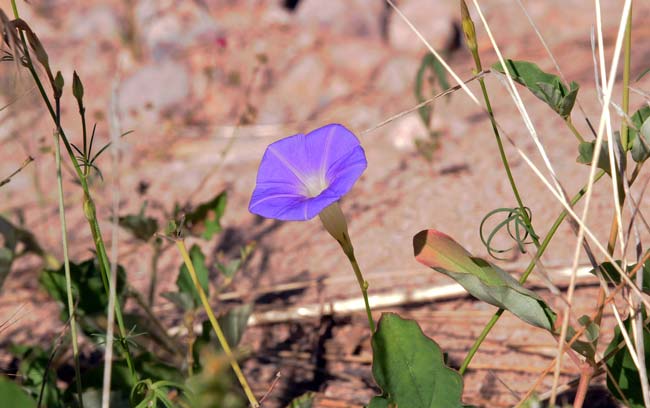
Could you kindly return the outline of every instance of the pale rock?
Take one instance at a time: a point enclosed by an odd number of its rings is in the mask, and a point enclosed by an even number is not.
[[[401,151],[416,151],[415,141],[419,139],[425,139],[428,132],[417,113],[413,113],[395,121],[387,126],[386,134],[391,135],[391,141],[394,147]]]
[[[316,53],[304,55],[295,65],[289,67],[287,71],[281,78],[278,84],[268,92],[264,104],[260,110],[258,119],[262,123],[281,123],[290,120],[304,120],[317,108],[323,103],[324,87],[326,79],[326,71],[324,63]]]
[[[264,25],[290,26],[292,19],[291,13],[279,4],[275,3],[269,3],[267,8],[263,12],[261,20]]]
[[[203,42],[213,40],[220,36],[221,30],[217,23],[203,7],[194,2],[185,2],[178,6],[173,5],[166,1],[141,0],[136,7],[136,22],[141,40],[146,48],[151,51],[155,60],[162,60],[179,51],[199,41]]]
[[[381,36],[381,23],[384,10],[384,2],[376,0],[301,0],[296,9],[295,14],[299,22],[314,29],[321,27],[326,28],[337,34],[358,36],[377,37]]]
[[[141,68],[124,80],[119,89],[119,107],[121,116],[124,121],[123,126],[132,127],[143,122],[149,124],[158,121],[161,115],[173,109],[180,108],[190,95],[190,76],[186,67],[181,63],[173,61],[168,61],[160,63],[152,63]]]
[[[396,57],[388,60],[381,68],[373,85],[377,89],[389,94],[397,95],[406,92],[412,92],[414,82],[416,73],[419,66],[419,60],[411,57]]]
[[[353,75],[368,78],[386,54],[384,48],[376,46],[368,41],[359,40],[357,41],[352,40],[333,43],[324,50],[331,65],[335,68],[348,72]]]
[[[459,2],[455,0],[403,0],[398,3],[398,8],[416,28],[436,51],[441,51],[448,44],[455,34],[453,22],[459,19],[460,13]],[[427,50],[426,46],[400,16],[393,11],[390,17],[388,31],[389,42],[391,46],[401,51],[417,53]]]
[[[364,104],[354,100],[341,103],[334,103],[327,107],[323,112],[319,112],[318,121],[322,123],[340,123],[346,126],[359,136],[360,132],[370,128],[380,122],[382,118],[378,108],[370,104]]]
[[[352,90],[352,85],[345,77],[338,75],[333,75],[330,79],[325,86],[321,95],[320,99],[321,104],[329,103],[338,98],[344,97],[349,94]]]
[[[82,15],[73,15],[72,20],[70,21],[72,29],[71,32],[71,38],[78,40],[86,40],[92,44],[96,43],[98,39],[118,39],[120,31],[119,22],[114,10],[109,5],[99,5],[86,10]]]

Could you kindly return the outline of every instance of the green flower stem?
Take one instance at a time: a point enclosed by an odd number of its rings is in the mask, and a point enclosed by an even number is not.
[[[570,116],[565,117],[565,122],[576,138],[580,143],[584,142],[585,140],[575,127],[572,120]]]
[[[103,240],[95,214],[87,180],[82,170],[63,129],[59,127],[59,136],[69,156],[79,180],[84,193],[84,211],[88,220],[95,245],[102,275],[102,278],[107,294],[109,290],[108,281],[108,274],[110,269]],[[25,57],[28,69],[32,76],[44,102],[55,124],[58,124],[57,116],[40,79],[34,67],[23,32],[20,32],[21,41],[25,50]],[[133,381],[137,382],[138,378],[132,360],[126,338],[127,333],[125,329],[120,303],[116,300],[116,316],[121,337],[120,342],[124,349],[124,353],[130,372]],[[18,11],[14,0],[11,0],[12,7],[15,18],[19,18]],[[91,219],[86,209],[87,207],[93,209]]]
[[[155,237],[152,245],[153,249],[153,254],[151,260],[151,279],[148,294],[148,303],[149,307],[153,307],[157,282],[158,261],[160,257],[162,250],[162,242],[159,238]]]
[[[64,263],[68,309],[68,313],[70,317],[71,336],[73,352],[76,386],[80,408],[83,408],[83,390],[81,382],[81,376],[79,360],[79,353],[76,317],[74,301],[72,293],[72,289],[70,267],[67,242],[67,228],[64,203],[61,167],[61,160],[59,139],[58,132],[54,132],[55,146],[55,155],[57,179],[59,210],[61,228]]]
[[[481,77],[479,81],[483,97],[498,147],[501,160],[520,211],[521,216],[528,230],[534,232],[532,224],[522,200],[515,181],[504,149],[503,144],[488,94],[484,79]],[[466,38],[466,42],[471,53],[475,64],[475,68],[477,73],[482,71],[482,65],[477,45],[477,40],[474,25],[469,14],[465,1],[461,0],[461,12],[463,31]],[[540,243],[535,233],[531,233],[530,235],[533,242],[538,250],[540,247]]]
[[[355,256],[353,246],[348,232],[347,223],[338,203],[336,202],[322,210],[319,216],[325,228],[330,234],[340,245],[343,251],[349,260],[354,272],[363,296],[365,307],[371,333],[375,333],[375,324],[372,315],[368,297],[368,283],[363,276]]]
[[[223,332],[210,306],[206,295],[198,280],[195,269],[183,240],[178,239],[176,243],[196,289],[198,293],[209,320],[216,335],[226,355],[230,361],[231,366],[247,397],[251,406],[255,408],[260,406],[250,387],[239,365],[230,348]]]
[[[538,261],[546,250],[557,230],[568,214],[565,209],[557,218],[544,239],[541,244],[538,251],[531,261],[519,280],[520,283],[524,283],[532,272]],[[487,324],[470,349],[459,370],[460,375],[464,374],[477,351],[505,310],[500,308],[493,316]],[[583,187],[570,201],[571,206],[575,205],[586,193],[586,187]],[[595,175],[594,183],[600,180],[605,173],[602,169]]]

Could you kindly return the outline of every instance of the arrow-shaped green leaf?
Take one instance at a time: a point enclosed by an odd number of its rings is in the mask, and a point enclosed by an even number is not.
[[[435,230],[424,230],[414,236],[413,242],[415,257],[419,262],[449,276],[461,285],[473,296],[485,302],[509,311],[528,323],[552,332],[557,315],[549,307],[538,295],[522,286],[517,280],[501,269],[480,258],[475,258],[453,239],[445,234]]]

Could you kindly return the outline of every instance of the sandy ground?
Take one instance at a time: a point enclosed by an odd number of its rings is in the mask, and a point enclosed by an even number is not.
[[[434,125],[440,135],[440,147],[429,162],[414,148],[414,140],[427,134],[415,112],[376,128],[383,120],[414,106],[413,80],[424,49],[398,18],[376,2],[350,2],[348,12],[337,14],[336,2],[320,11],[308,0],[294,11],[286,10],[279,1],[219,1],[37,2],[20,8],[49,51],[51,63],[69,79],[75,69],[84,81],[89,120],[97,121],[97,138],[108,141],[107,106],[116,97],[122,129],[135,131],[123,140],[120,168],[113,169],[108,154],[98,162],[107,179],[92,184],[103,229],[108,232],[113,179],[119,179],[120,215],[137,212],[145,199],[161,223],[175,202],[195,204],[226,188],[229,198],[222,235],[202,247],[211,256],[235,257],[242,245],[256,240],[258,249],[227,291],[240,293],[239,302],[255,302],[256,316],[308,305],[323,305],[359,297],[358,288],[343,254],[317,221],[281,223],[255,218],[246,209],[264,147],[278,138],[333,122],[345,124],[358,134],[368,156],[369,168],[342,202],[358,257],[370,283],[370,295],[382,296],[453,283],[419,264],[412,258],[412,235],[427,227],[445,231],[476,256],[488,256],[477,231],[481,219],[492,209],[515,205],[486,114],[460,91],[435,104]],[[371,353],[363,313],[355,313],[255,325],[246,332],[243,343],[255,351],[245,366],[257,394],[264,394],[278,371],[283,375],[264,406],[281,406],[305,390],[318,391],[318,407],[360,406],[378,391],[370,372]],[[30,154],[36,160],[1,190],[3,216],[21,217],[47,250],[61,255],[51,143],[51,125],[28,78],[4,63],[0,79],[3,103],[16,102],[1,113],[0,175],[9,174]],[[506,314],[481,349],[466,377],[464,401],[482,406],[512,406],[552,360],[555,339]],[[526,4],[566,77],[581,84],[574,120],[579,130],[588,135],[585,115],[595,124],[601,109],[595,89],[589,34],[594,21],[593,5],[582,1],[545,1]],[[0,295],[0,321],[16,313],[17,321],[0,334],[0,355],[10,342],[35,341],[48,345],[61,329],[57,307],[38,286],[39,260],[26,258],[15,266]],[[375,311],[375,318],[388,309],[417,320],[448,354],[452,365],[458,365],[495,308],[461,296],[443,301],[411,301]],[[576,164],[577,142],[563,123],[542,102],[522,90],[522,97],[556,174],[570,196],[584,184],[589,168]],[[480,2],[505,56],[532,61],[552,72],[553,66],[516,2],[493,0]],[[544,234],[562,208],[511,145],[506,144],[514,175],[538,231]],[[500,80],[491,73],[485,77],[498,120],[505,134],[542,169],[544,163]],[[436,48],[453,44],[458,17],[455,1],[399,2],[426,26]],[[72,258],[87,258],[92,242],[81,208],[81,196],[70,171],[65,171]],[[557,285],[564,288],[575,247],[574,232],[563,225],[543,259]],[[136,244],[122,231],[119,254],[134,287],[145,288],[149,279],[150,248]],[[601,242],[607,241],[612,213],[609,183],[596,185],[588,225]],[[643,18],[650,9],[647,3],[635,4],[633,74],[639,74],[650,63],[650,45],[642,40],[650,34]],[[612,1],[603,5],[606,55],[612,56],[621,2]],[[161,255],[159,293],[173,289],[180,259],[173,250]],[[574,318],[590,311],[597,288],[588,278],[576,292]],[[448,61],[463,79],[473,75],[469,53],[450,46]],[[63,107],[63,124],[72,140],[81,138],[74,100],[69,95]],[[178,311],[162,297],[157,297],[154,309],[170,327],[180,325]],[[521,254],[498,264],[517,275],[525,268],[530,255]],[[477,27],[485,65],[495,60],[484,29]],[[562,372],[562,383],[576,377],[579,368],[567,361]],[[540,294],[559,310],[564,301],[541,287]],[[612,320],[607,318],[602,333],[611,337]],[[302,284],[302,288],[281,291],[282,284]],[[634,94],[631,106],[639,107],[643,99]],[[648,90],[648,77],[634,86]],[[548,390],[548,377],[537,390]],[[137,193],[141,184],[149,185],[145,193]],[[478,96],[477,83],[468,86]]]

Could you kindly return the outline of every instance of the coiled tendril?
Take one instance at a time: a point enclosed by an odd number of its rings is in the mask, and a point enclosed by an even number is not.
[[[486,247],[490,256],[496,259],[503,260],[507,259],[496,256],[510,251],[515,247],[504,249],[497,249],[492,246],[492,241],[496,234],[505,227],[508,234],[516,243],[517,247],[522,253],[526,253],[525,245],[532,243],[534,241],[526,241],[527,238],[538,238],[531,226],[526,220],[532,220],[532,212],[528,207],[524,207],[526,217],[525,218],[521,208],[517,207],[513,208],[507,208],[503,207],[490,211],[482,220],[480,224],[479,230],[481,241]],[[486,236],[484,232],[484,226],[487,220],[494,216],[502,215],[505,214],[505,218],[494,227],[490,233]]]

